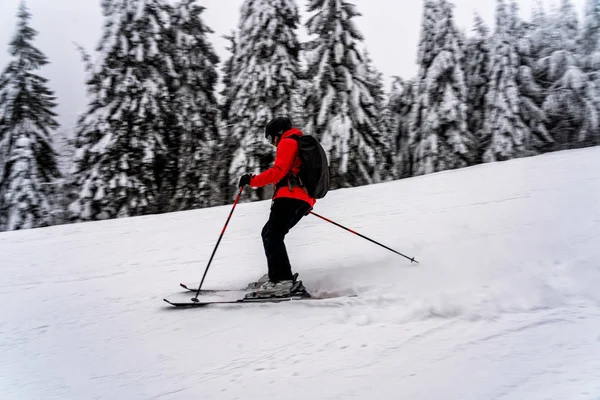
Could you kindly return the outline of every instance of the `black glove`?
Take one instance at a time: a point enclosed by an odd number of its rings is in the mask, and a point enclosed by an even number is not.
[[[250,174],[245,174],[241,176],[239,183],[239,187],[241,188],[245,186],[250,184],[251,176]]]

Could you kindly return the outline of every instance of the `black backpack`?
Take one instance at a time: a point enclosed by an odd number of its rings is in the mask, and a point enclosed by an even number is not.
[[[287,136],[296,140],[298,144],[298,154],[302,162],[302,166],[298,177],[300,180],[299,185],[305,188],[310,197],[317,199],[324,198],[330,188],[330,178],[328,160],[325,152],[318,140],[312,136],[308,135],[299,136],[295,135]],[[288,179],[288,185],[292,177],[290,173],[286,178],[282,179],[282,183]]]

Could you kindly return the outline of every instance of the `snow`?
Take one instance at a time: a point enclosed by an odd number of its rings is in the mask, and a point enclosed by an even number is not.
[[[3,268],[0,301],[4,305],[0,325],[0,399],[251,399],[255,398],[324,399],[591,399],[600,396],[600,256],[597,239],[600,234],[600,148],[588,148],[449,171],[381,184],[333,191],[317,203],[314,211],[421,261],[418,265],[317,218],[308,215],[288,236],[287,245],[296,270],[312,292],[357,293],[358,297],[309,302],[219,307],[181,311],[170,309],[161,299],[188,300],[193,294],[179,292],[178,282],[198,283],[232,206],[4,233],[0,234],[0,264]],[[268,215],[270,201],[238,204],[208,273],[204,288],[238,288],[266,272],[259,233]]]

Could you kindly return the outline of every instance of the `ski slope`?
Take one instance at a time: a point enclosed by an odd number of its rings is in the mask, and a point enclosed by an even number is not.
[[[41,399],[348,399],[600,399],[600,147],[484,165],[371,186],[333,191],[317,204],[315,211],[420,261],[418,265],[310,215],[288,235],[287,246],[295,268],[310,291],[359,295],[355,298],[274,304],[229,305],[176,311],[161,299],[189,300],[194,294],[180,291],[179,281],[197,286],[231,206],[162,215],[80,224],[0,234],[0,304],[0,398],[8,400]],[[260,233],[269,211],[269,202],[238,204],[208,274],[204,288],[240,288],[266,272]]]

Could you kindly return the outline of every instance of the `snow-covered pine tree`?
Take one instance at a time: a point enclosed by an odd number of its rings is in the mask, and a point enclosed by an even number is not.
[[[457,59],[460,64],[463,71],[466,71],[467,60],[466,59],[466,52],[467,46],[469,39],[467,34],[464,29],[456,27],[456,35],[457,45],[460,50],[458,53]],[[452,7],[454,7],[452,0],[447,0]]]
[[[394,178],[401,178],[410,176],[411,156],[409,149],[410,121],[412,110],[416,101],[416,96],[417,86],[414,80],[405,81],[398,77],[394,77],[391,89],[387,108],[390,113],[388,125],[393,136],[392,146],[394,162]]]
[[[294,116],[295,120],[295,125],[303,129],[309,124],[311,116],[310,111],[306,109],[305,104],[305,100],[310,94],[313,89],[312,78],[305,72],[307,71],[302,71],[299,78],[298,83],[298,95],[296,99],[297,102],[295,106]],[[306,134],[311,134],[312,132],[307,131]]]
[[[10,54],[13,58],[0,76],[0,230],[18,230],[46,226],[52,224],[53,198],[54,193],[52,183],[60,177],[52,137],[59,125],[55,119],[56,115],[53,109],[56,105],[54,94],[48,87],[48,80],[37,74],[37,70],[49,63],[45,55],[33,43],[37,33],[30,25],[31,15],[25,4],[21,3],[18,13],[17,31],[10,43]]]
[[[435,57],[436,47],[435,43],[436,25],[441,12],[439,0],[425,0],[424,2],[419,43],[418,45],[417,64],[419,68],[418,73],[418,79],[420,80],[424,78]]]
[[[231,53],[229,57],[222,65],[222,84],[223,88],[220,93],[221,98],[221,102],[219,106],[219,122],[218,137],[216,145],[216,151],[213,156],[214,178],[216,183],[219,187],[219,204],[226,204],[231,202],[237,187],[231,184],[234,177],[230,176],[229,171],[235,152],[240,146],[241,140],[233,135],[232,130],[233,125],[229,125],[230,117],[231,104],[234,98],[235,90],[233,84],[237,71],[235,62],[235,58],[237,53],[237,36],[236,31],[232,31],[229,35],[224,36],[230,43],[226,49]]]
[[[593,99],[596,109],[600,111],[600,0],[586,0],[583,25],[580,33],[579,42],[579,51],[578,51],[582,69],[588,74],[589,81],[587,90],[589,91],[588,97]],[[600,145],[600,133],[596,135],[595,143]]]
[[[376,147],[376,165],[373,176],[373,181],[378,182],[387,181],[392,179],[394,173],[393,169],[394,165],[393,156],[393,144],[394,136],[386,120],[386,97],[383,80],[383,75],[376,67],[368,51],[365,49],[362,56],[365,64],[365,74],[364,81],[374,101],[375,112],[378,130],[381,134],[381,141],[382,145]]]
[[[169,22],[169,15],[163,0],[103,0],[102,7],[105,20],[103,37],[98,47],[99,59],[96,66],[88,71],[90,76],[86,83],[90,99],[87,109],[79,119],[76,129],[76,155],[72,171],[77,199],[69,206],[75,220],[93,220],[142,215],[158,211],[156,200],[163,171],[165,157],[161,157],[167,150],[164,141],[172,114],[168,88],[165,79],[166,61],[162,53],[164,34]]]
[[[536,69],[543,82],[547,82],[546,90],[547,96],[543,104],[543,108],[548,118],[547,126],[551,135],[557,143],[558,148],[568,148],[577,147],[587,144],[594,144],[598,135],[599,125],[599,113],[595,102],[597,101],[594,82],[589,79],[589,75],[581,68],[581,62],[578,56],[579,25],[575,8],[570,0],[562,0],[556,14],[552,16],[552,39],[549,44],[547,55],[539,60]]]
[[[223,88],[220,94],[223,99],[223,103],[220,105],[221,117],[223,121],[228,121],[231,108],[231,103],[234,98],[234,90],[233,83],[238,70],[236,68],[235,59],[237,52],[237,35],[234,29],[229,35],[225,35],[224,38],[230,42],[229,47],[226,48],[231,54],[229,58],[224,62],[222,69],[223,78],[222,81]]]
[[[170,175],[165,176],[172,186],[161,192],[169,199],[169,210],[183,210],[204,207],[217,204],[219,199],[219,187],[213,174],[213,157],[218,136],[218,106],[215,94],[218,77],[216,66],[220,61],[206,35],[213,31],[206,26],[202,18],[202,14],[205,8],[198,5],[195,0],[184,0],[175,5],[171,13],[171,22],[168,32],[170,40],[160,43],[167,46],[162,52],[169,55],[172,61],[172,67],[168,87],[171,92],[172,124],[166,132],[165,144],[170,151],[165,155],[174,168],[169,169]]]
[[[312,89],[312,77],[308,73],[308,68],[306,64],[307,54],[305,43],[300,43],[299,59],[300,63],[298,74],[296,94],[294,97],[294,101],[292,114],[294,123],[299,129],[304,130],[310,119],[309,111],[305,107],[305,101]],[[306,134],[311,134],[311,132],[303,132]]]
[[[586,0],[585,7],[584,18],[580,35],[578,39],[580,55],[584,58],[584,64],[587,69],[600,69],[600,0]]]
[[[463,68],[459,34],[454,23],[452,5],[446,0],[432,1],[425,1],[422,32],[419,47],[419,86],[416,102],[412,112],[409,145],[412,158],[410,171],[413,176],[469,166],[473,161],[476,141],[467,125],[467,88]]]
[[[489,162],[506,160],[531,154],[528,149],[530,149],[531,131],[521,118],[521,100],[517,82],[519,59],[517,52],[517,40],[512,13],[503,0],[497,0],[495,33],[491,39],[490,66],[490,78],[486,98],[486,105],[483,129],[486,136],[490,137],[490,144],[484,153],[483,162]]]
[[[417,102],[421,100],[422,84],[435,56],[435,39],[436,25],[440,12],[440,5],[438,0],[424,0],[420,36],[417,51],[418,76],[408,85],[398,78],[393,84],[390,105],[396,115],[397,123],[395,145],[397,170],[396,175],[400,178],[410,177],[414,175],[413,150],[411,146],[411,135],[419,130],[414,121],[421,105]],[[395,91],[400,94],[394,96]]]
[[[529,65],[533,68],[539,59],[547,55],[552,41],[552,24],[548,17],[543,4],[541,2],[536,5],[532,11],[532,18],[525,28],[525,34],[519,40],[519,50],[525,60],[527,65]]]
[[[548,22],[541,2],[533,12],[532,22],[525,23],[519,19],[517,3],[513,1],[511,8],[514,34],[517,40],[518,70],[517,80],[520,100],[520,117],[531,132],[531,139],[528,143],[528,150],[531,155],[550,150],[554,141],[548,131],[546,125],[548,118],[542,106],[546,95],[537,67],[538,61],[543,56],[551,37],[551,27]]]
[[[384,146],[379,126],[376,103],[368,83],[365,78],[367,67],[358,47],[363,38],[352,19],[360,15],[353,4],[342,0],[309,0],[308,11],[314,13],[307,22],[308,34],[317,36],[306,44],[308,73],[312,78],[312,89],[305,103],[309,118],[306,130],[319,138],[329,157],[332,188],[356,186],[373,183],[377,162],[377,151]]]
[[[483,151],[489,144],[489,138],[484,136],[483,126],[485,105],[485,97],[488,85],[489,73],[489,54],[490,50],[489,41],[489,30],[480,16],[476,13],[473,31],[473,36],[469,37],[466,44],[465,55],[465,76],[467,88],[467,105],[468,109],[467,114],[468,129],[477,139],[477,153],[474,162],[479,163],[482,161]]]
[[[367,49],[363,50],[362,57],[364,61],[365,68],[364,69],[364,80],[367,87],[373,98],[377,112],[378,122],[380,125],[380,130],[383,130],[384,126],[382,125],[382,112],[385,107],[385,93],[383,81],[383,75],[376,67]]]
[[[294,0],[245,0],[242,6],[237,38],[232,85],[232,90],[227,92],[231,97],[224,101],[230,103],[227,124],[231,125],[230,130],[232,136],[230,144],[238,144],[228,171],[231,186],[237,185],[240,176],[245,173],[258,173],[270,167],[274,159],[273,147],[265,141],[264,128],[269,120],[276,116],[292,116],[298,84],[300,44],[296,33],[300,19],[298,9]],[[255,199],[265,199],[270,196],[265,187],[251,190],[251,197]]]

